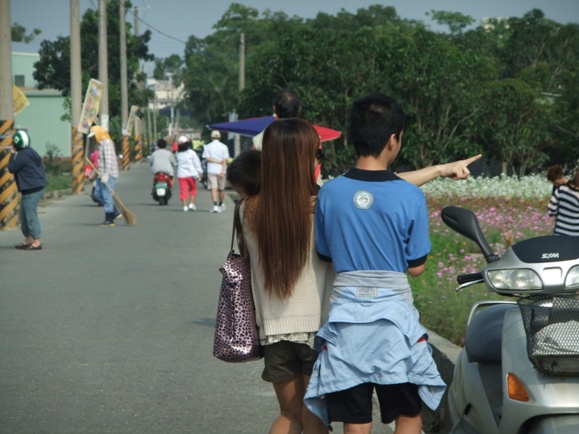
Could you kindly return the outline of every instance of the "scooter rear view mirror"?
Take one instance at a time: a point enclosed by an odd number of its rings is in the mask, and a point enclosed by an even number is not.
[[[473,241],[479,246],[487,262],[493,262],[499,259],[493,252],[488,243],[481,229],[476,216],[472,211],[462,208],[454,206],[446,206],[441,213],[441,217],[444,223],[448,225],[451,229]]]

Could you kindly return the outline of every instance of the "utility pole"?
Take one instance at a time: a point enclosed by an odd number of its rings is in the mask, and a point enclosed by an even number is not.
[[[19,203],[19,198],[14,178],[8,171],[8,164],[10,159],[12,140],[14,129],[14,110],[13,97],[11,37],[11,19],[10,0],[0,0],[0,59],[3,59],[0,63],[0,229],[16,228],[18,220],[16,211]]]
[[[141,117],[136,115],[135,120],[135,134],[136,138],[135,151],[135,161],[140,162],[143,157],[142,147],[143,149],[143,131]],[[139,35],[139,29],[138,8],[136,5],[134,8],[134,35],[138,37]],[[138,82],[137,81],[137,85],[140,91],[143,88],[142,83]]]
[[[73,193],[78,194],[84,191],[84,175],[83,171],[84,163],[83,134],[78,131],[82,102],[82,81],[81,58],[80,29],[80,17],[79,0],[70,0],[70,59],[71,103],[71,128],[72,132],[71,137],[72,141],[71,145],[72,165],[72,187]]]
[[[127,119],[128,121],[128,88],[127,65],[126,33],[125,16],[125,0],[120,0],[119,7],[120,39],[120,54],[121,106],[121,118],[122,140],[122,168],[129,171],[130,153]]]
[[[243,91],[245,84],[245,37],[244,33],[241,33],[240,38],[239,68],[239,92]],[[241,152],[240,135],[236,133],[235,138],[235,143],[234,156],[237,156]]]
[[[8,170],[8,164],[10,160],[10,152],[12,148],[12,137],[14,133],[14,99],[12,91],[12,25],[10,21],[10,0],[0,0],[0,59],[3,59],[0,63],[0,229],[14,229],[18,224],[18,214],[16,210],[20,201],[14,178]]]
[[[103,85],[102,97],[100,103],[100,115],[101,125],[107,132],[109,129],[109,109],[108,86],[108,60],[107,37],[107,0],[99,0],[99,51],[98,49],[99,80]]]

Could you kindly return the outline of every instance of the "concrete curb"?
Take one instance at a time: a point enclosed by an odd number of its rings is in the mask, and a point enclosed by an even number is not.
[[[58,199],[62,197],[68,196],[73,194],[71,189],[63,189],[65,190],[61,190],[45,191],[42,200],[53,200]]]

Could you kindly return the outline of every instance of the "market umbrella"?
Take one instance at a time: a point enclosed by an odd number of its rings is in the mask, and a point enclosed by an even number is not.
[[[254,136],[258,134],[266,128],[271,123],[277,118],[274,116],[265,116],[263,117],[251,118],[237,121],[213,124],[207,126],[213,130],[217,130],[240,134],[246,136]],[[312,126],[317,130],[322,142],[336,139],[341,136],[341,132],[336,130],[316,125]]]

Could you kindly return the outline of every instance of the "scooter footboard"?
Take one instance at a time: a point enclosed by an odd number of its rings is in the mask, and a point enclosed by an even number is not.
[[[579,429],[579,416],[577,413],[572,415],[560,415],[541,418],[537,418],[531,421],[528,432],[530,434],[576,434]]]

